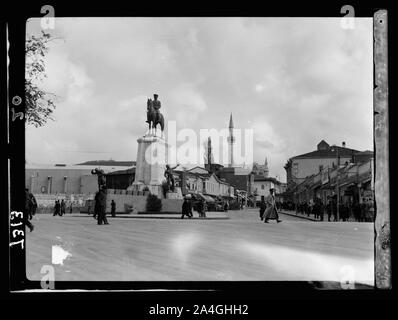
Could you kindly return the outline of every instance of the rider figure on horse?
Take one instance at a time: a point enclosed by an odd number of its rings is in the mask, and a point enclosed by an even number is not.
[[[147,101],[147,122],[149,126],[149,132],[154,129],[156,135],[156,128],[158,124],[159,124],[161,128],[162,135],[163,137],[164,125],[164,119],[162,114],[160,113],[161,103],[158,99],[158,95],[154,93],[154,100],[153,100],[149,98]]]
[[[155,109],[155,113],[157,118],[159,119],[160,112],[159,110],[161,107],[161,103],[158,99],[157,101],[158,95],[159,94],[154,94],[154,100],[150,99],[148,99],[147,104],[147,111],[148,109],[147,116],[147,123],[150,123],[150,115],[149,111],[151,106]]]

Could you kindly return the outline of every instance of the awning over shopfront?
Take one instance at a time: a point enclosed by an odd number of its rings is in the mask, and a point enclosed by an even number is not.
[[[341,187],[347,188],[351,186],[353,186],[357,183],[353,182],[345,182],[339,185],[340,188],[343,188]]]
[[[314,189],[318,188],[322,186],[322,182],[320,181],[314,184],[315,185],[310,186],[310,189]]]
[[[227,195],[223,195],[222,198],[225,199],[231,200],[232,199],[236,199],[232,196]]]
[[[200,194],[201,197],[207,202],[215,202],[215,200],[212,196],[208,195],[206,195]]]

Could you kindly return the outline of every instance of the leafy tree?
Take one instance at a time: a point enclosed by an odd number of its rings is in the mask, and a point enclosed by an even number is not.
[[[147,198],[146,209],[147,212],[160,212],[162,208],[162,204],[161,199],[159,199],[156,195],[150,194],[149,194]]]
[[[40,127],[46,124],[49,119],[54,120],[52,114],[56,106],[55,106],[54,101],[57,95],[45,91],[37,85],[47,77],[45,73],[45,64],[43,59],[49,50],[48,43],[56,38],[47,33],[42,30],[40,36],[29,35],[26,41],[26,62],[25,85],[25,97],[26,101],[25,120],[28,125],[33,125],[36,127]]]

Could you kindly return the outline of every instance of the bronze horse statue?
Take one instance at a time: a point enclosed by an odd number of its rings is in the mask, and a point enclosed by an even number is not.
[[[151,130],[155,129],[155,134],[156,136],[157,129],[157,125],[160,124],[162,136],[163,136],[164,128],[164,118],[162,114],[157,110],[155,108],[151,99],[148,99],[147,104],[147,122],[149,126],[149,131],[151,134]]]

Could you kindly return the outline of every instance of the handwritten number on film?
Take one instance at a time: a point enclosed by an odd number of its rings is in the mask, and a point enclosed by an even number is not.
[[[24,116],[24,113],[22,112],[18,112],[16,113],[14,108],[11,108],[12,114],[12,121],[15,121],[18,116],[20,120],[22,120]],[[19,106],[22,102],[22,101],[21,97],[17,96],[14,96],[12,99],[12,104],[16,106]]]
[[[23,119],[24,115],[22,112],[15,113],[15,112],[14,108],[10,109],[12,110],[12,121],[16,121],[14,120],[19,117],[21,121]]]
[[[16,245],[21,245],[21,249],[25,248],[24,247],[24,235],[25,235],[23,230],[16,229],[16,227],[22,226],[23,224],[22,219],[23,221],[23,212],[12,211],[10,215],[11,225],[10,223],[11,229],[12,242],[10,242],[10,247],[12,247]]]

